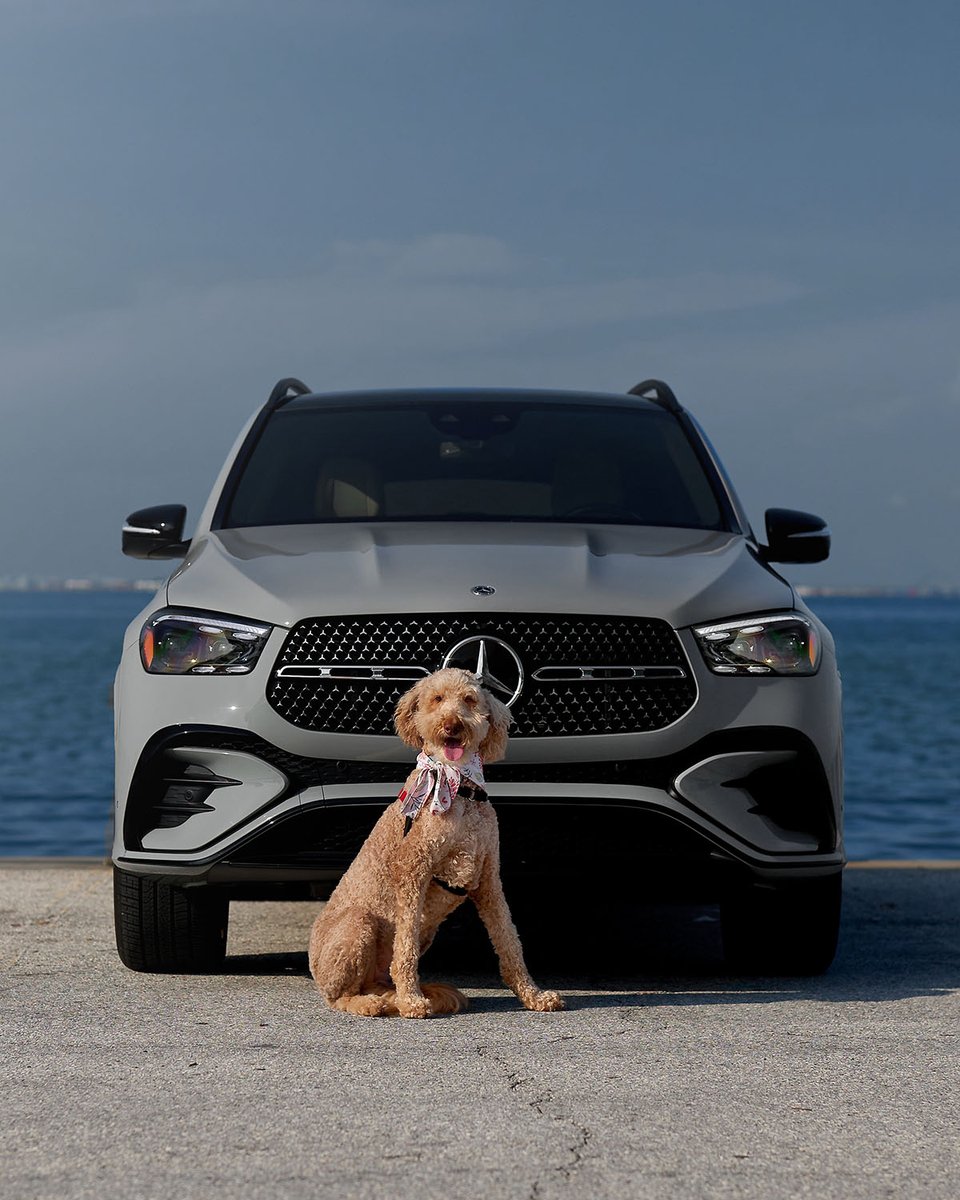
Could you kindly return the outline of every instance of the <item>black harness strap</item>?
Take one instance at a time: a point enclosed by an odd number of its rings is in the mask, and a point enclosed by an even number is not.
[[[466,888],[451,885],[437,877],[433,877],[432,882],[438,885],[445,890],[455,895],[464,896],[468,894]]]

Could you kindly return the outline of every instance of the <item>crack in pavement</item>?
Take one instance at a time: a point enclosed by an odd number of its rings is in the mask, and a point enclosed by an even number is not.
[[[543,1167],[531,1186],[527,1200],[535,1200],[542,1195],[542,1187],[546,1179],[546,1172],[560,1176],[567,1184],[588,1158],[586,1151],[592,1137],[590,1129],[565,1112],[552,1113],[544,1110],[559,1103],[551,1089],[546,1088],[529,1098],[521,1098],[525,1106],[541,1117],[569,1126],[575,1136],[565,1145],[571,1160],[553,1167]],[[511,1094],[517,1094],[534,1081],[513,1068],[499,1055],[489,1050],[485,1044],[476,1045],[476,1053],[481,1060],[490,1062],[497,1067]]]

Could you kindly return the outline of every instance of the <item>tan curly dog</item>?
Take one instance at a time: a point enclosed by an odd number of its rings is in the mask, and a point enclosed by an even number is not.
[[[419,983],[418,963],[442,921],[468,897],[475,904],[498,955],[502,978],[528,1010],[553,1011],[564,1007],[557,992],[540,990],[527,972],[520,941],[502,890],[499,869],[499,836],[496,816],[483,788],[482,764],[503,758],[508,738],[509,710],[483,689],[471,673],[449,667],[421,680],[398,701],[395,728],[403,741],[421,753],[397,801],[385,810],[315,922],[309,944],[309,967],[322,995],[332,1008],[360,1015],[420,1018],[464,1009],[467,998],[451,985]]]

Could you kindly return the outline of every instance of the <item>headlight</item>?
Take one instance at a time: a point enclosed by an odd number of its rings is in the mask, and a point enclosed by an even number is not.
[[[781,675],[812,675],[818,670],[820,655],[820,640],[812,623],[798,614],[764,616],[697,627],[693,631],[708,666],[714,673],[744,675],[776,674]]]
[[[272,626],[223,617],[216,614],[195,613],[166,609],[153,613],[143,626],[140,637],[140,655],[146,672],[160,674],[240,674],[252,671],[269,636]]]

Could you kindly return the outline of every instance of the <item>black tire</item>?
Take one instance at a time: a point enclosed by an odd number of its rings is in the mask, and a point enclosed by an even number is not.
[[[178,888],[152,876],[140,876],[114,867],[114,900],[117,949],[122,962],[132,970],[156,973],[213,973],[222,966],[226,951],[229,902],[226,896],[206,887]]]
[[[830,967],[836,953],[842,902],[842,875],[838,874],[781,884],[774,887],[750,884],[733,889],[720,901],[721,927],[726,964],[732,970],[743,974],[804,975],[822,974]]]

